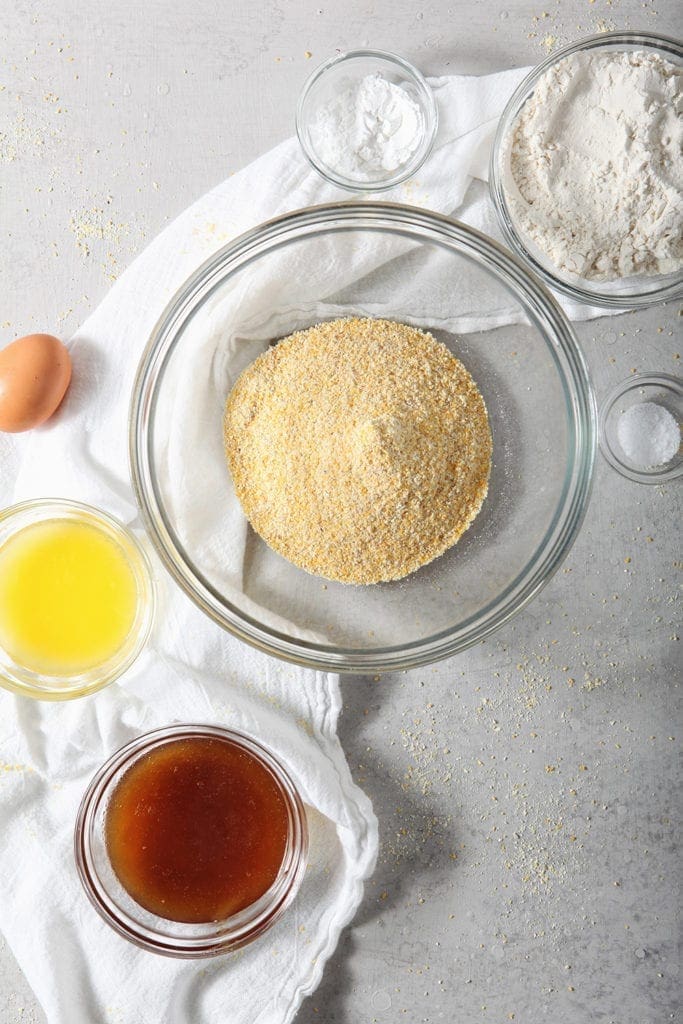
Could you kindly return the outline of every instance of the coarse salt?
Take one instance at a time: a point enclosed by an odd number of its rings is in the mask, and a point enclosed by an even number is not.
[[[669,462],[676,454],[680,445],[680,427],[674,416],[664,407],[654,402],[647,401],[632,406],[621,414],[617,427],[617,436],[624,453],[631,462],[644,468],[661,466]]]

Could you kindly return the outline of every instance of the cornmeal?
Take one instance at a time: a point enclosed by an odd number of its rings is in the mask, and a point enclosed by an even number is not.
[[[445,346],[423,331],[387,320],[352,318],[323,323],[289,336],[263,354],[240,375],[227,400],[224,422],[225,449],[237,496],[251,525],[270,547],[297,566],[313,574],[344,583],[367,584],[400,579],[440,555],[457,541],[475,518],[487,493],[492,444],[485,404],[470,374]]]

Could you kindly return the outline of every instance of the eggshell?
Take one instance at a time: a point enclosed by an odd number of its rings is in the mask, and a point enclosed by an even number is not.
[[[56,337],[45,334],[33,334],[18,339],[0,351],[0,431],[13,433],[29,430],[46,421],[57,409],[68,387],[71,377],[71,360],[67,349]]]

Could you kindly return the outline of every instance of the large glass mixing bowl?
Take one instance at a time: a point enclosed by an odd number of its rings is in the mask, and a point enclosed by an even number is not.
[[[324,670],[367,672],[406,668],[450,656],[487,637],[532,599],[560,565],[579,529],[589,496],[595,448],[596,420],[594,401],[584,360],[568,321],[548,291],[516,258],[486,236],[445,217],[412,207],[355,201],[302,210],[261,225],[216,253],[188,280],[164,311],[142,356],[131,404],[130,447],[133,481],[145,524],[163,562],[184,591],[215,621],[241,639],[277,657]],[[402,581],[363,587],[328,582],[298,569],[270,549],[247,524],[235,495],[221,444],[225,399],[240,372],[274,341],[317,322],[347,315],[382,316],[428,329],[462,361],[478,383],[489,412],[494,448],[489,494],[476,521],[451,550]]]

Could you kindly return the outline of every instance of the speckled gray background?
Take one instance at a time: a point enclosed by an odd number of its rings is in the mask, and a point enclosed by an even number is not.
[[[599,460],[592,503],[582,534],[564,566],[536,602],[493,639],[455,660],[407,674],[345,680],[341,736],[355,776],[372,797],[380,822],[382,850],[363,905],[327,968],[322,985],[300,1012],[296,1024],[369,1024],[389,1022],[608,1024],[656,1024],[676,1019],[681,993],[675,814],[680,805],[681,661],[675,594],[680,571],[680,489],[629,484]],[[312,67],[339,48],[370,45],[399,51],[429,74],[480,73],[539,61],[551,47],[596,29],[632,27],[682,35],[683,17],[675,0],[578,0],[496,3],[480,0],[282,1],[219,4],[210,0],[111,0],[107,2],[4,0],[0,38],[0,345],[33,329],[69,335],[135,253],[194,198],[291,132],[296,93]],[[669,306],[578,326],[599,396],[634,369],[680,373],[680,309]],[[45,1019],[7,949],[0,940],[0,1024],[35,1024]]]

